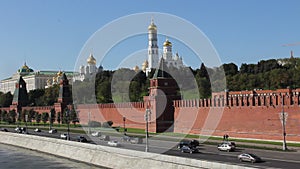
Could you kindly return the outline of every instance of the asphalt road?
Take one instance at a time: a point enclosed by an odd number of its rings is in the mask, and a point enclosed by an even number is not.
[[[236,164],[246,166],[261,168],[279,168],[298,169],[300,166],[300,152],[285,152],[266,150],[257,149],[241,148],[237,147],[236,151],[232,152],[224,152],[217,150],[216,145],[201,145],[199,149],[200,151],[192,154],[188,153],[182,153],[176,148],[177,142],[160,140],[149,138],[149,152],[164,154],[183,157],[192,158],[201,160],[214,161],[231,164]],[[263,162],[253,164],[245,162],[240,162],[236,157],[243,152],[248,152],[253,153],[257,155],[262,158]],[[121,142],[121,134],[120,137],[110,136],[110,140],[119,140],[121,145],[120,148],[122,148],[141,151],[145,151],[145,139],[142,144],[132,144],[129,142]],[[106,141],[102,140],[98,137],[94,137],[84,134],[70,133],[70,141],[76,141],[76,137],[80,135],[86,137],[89,143],[94,144],[108,146]],[[35,135],[50,137],[60,139],[60,135],[62,132],[51,134],[47,130],[40,132],[34,132],[31,128],[28,132]],[[11,132],[14,132],[14,129],[7,129]]]

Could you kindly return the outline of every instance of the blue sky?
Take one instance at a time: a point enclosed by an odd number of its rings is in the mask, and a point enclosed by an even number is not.
[[[28,66],[36,70],[73,70],[78,56],[86,41],[99,29],[114,20],[127,15],[144,12],[159,12],[172,14],[182,18],[190,22],[200,29],[210,40],[219,54],[222,63],[228,63],[232,62],[240,66],[241,63],[256,63],[260,60],[283,58],[288,57],[291,50],[293,50],[296,57],[300,55],[300,45],[282,47],[283,44],[300,43],[300,1],[296,0],[242,0],[195,0],[186,1],[182,0],[164,1],[154,0],[150,1],[130,0],[111,0],[107,1],[93,0],[86,1],[80,0],[28,0],[24,1],[18,0],[0,0],[0,53],[1,57],[0,68],[0,79],[7,78],[17,71],[23,64],[26,60]],[[184,56],[190,54],[179,47],[173,50],[177,51]],[[137,41],[136,45],[143,46],[142,41]],[[196,67],[201,63],[197,61],[198,62],[190,66]],[[145,50],[147,47],[147,39],[144,43]],[[114,62],[114,58],[109,58],[109,62]],[[107,65],[103,64],[104,68],[112,68]],[[164,39],[159,39],[161,44]],[[134,45],[134,41],[130,44]]]

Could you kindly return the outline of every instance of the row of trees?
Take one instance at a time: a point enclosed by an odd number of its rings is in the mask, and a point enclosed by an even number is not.
[[[30,123],[31,125],[34,121],[38,124],[42,121],[44,125],[48,122],[52,125],[55,121],[59,124],[66,124],[72,122],[74,125],[79,122],[77,115],[78,114],[74,111],[76,110],[66,110],[66,112],[68,111],[68,115],[67,113],[63,113],[60,112],[56,113],[54,109],[51,109],[50,112],[44,112],[40,114],[32,109],[28,110],[24,110],[20,112],[19,113],[14,110],[12,110],[8,112],[4,110],[0,110],[0,121],[3,122],[10,124],[15,124],[21,122],[26,122]],[[27,117],[27,122],[26,120],[26,115]]]
[[[277,60],[273,59],[258,62],[258,64],[242,64],[238,71],[238,69],[236,65],[232,63],[230,64],[225,64],[224,67],[227,83],[227,89],[234,91],[244,90],[263,89],[267,89],[274,90],[282,88],[286,88],[289,87],[293,89],[300,88],[300,74],[298,73],[300,69],[300,58],[290,58],[288,59],[281,59]]]
[[[296,88],[300,88],[300,74],[298,74],[300,62],[300,58],[289,58],[287,59],[277,59],[263,60],[255,64],[249,64],[243,63],[239,68],[234,63],[224,64],[219,67],[209,68],[202,64],[199,69],[185,68],[179,69],[172,67],[164,67],[165,71],[175,78],[180,88],[179,94],[183,96],[183,99],[188,99],[207,98],[211,97],[211,93],[225,90],[234,91],[260,89],[269,89],[273,90],[287,87]],[[141,71],[137,72],[126,68],[122,68],[114,71],[106,70],[100,72],[91,80],[73,82],[73,98],[75,103],[101,103],[124,102],[136,102],[143,101],[143,97],[148,95],[150,78],[152,78],[155,71],[153,69],[147,78],[145,73]],[[39,89],[33,90],[28,93],[29,101],[29,106],[40,106],[53,105],[57,100],[59,92],[59,86],[55,85],[46,89]],[[11,93],[0,93],[0,107],[7,107],[11,104],[12,98]]]

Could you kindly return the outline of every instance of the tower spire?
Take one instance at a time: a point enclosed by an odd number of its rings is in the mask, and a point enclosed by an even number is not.
[[[290,58],[294,58],[293,51],[291,50],[290,54]]]
[[[155,17],[151,16],[151,24],[154,24],[154,18]]]

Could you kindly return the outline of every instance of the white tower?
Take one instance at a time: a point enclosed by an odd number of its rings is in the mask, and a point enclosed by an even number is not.
[[[147,77],[150,71],[151,73],[151,68],[157,68],[159,60],[158,55],[157,35],[157,28],[155,24],[154,23],[153,19],[151,19],[151,23],[148,28],[148,68],[146,69],[146,73]]]
[[[171,61],[172,59],[172,44],[167,38],[163,45],[163,57],[166,62]]]
[[[97,70],[96,64],[96,60],[93,56],[93,54],[90,54],[90,55],[87,60],[88,67],[87,65],[88,69],[87,71],[86,69],[86,74],[91,74],[96,72]]]

